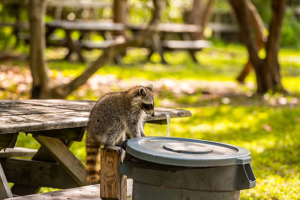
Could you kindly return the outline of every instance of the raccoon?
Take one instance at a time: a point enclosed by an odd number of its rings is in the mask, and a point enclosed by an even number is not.
[[[128,138],[145,137],[144,130],[145,117],[148,115],[154,116],[154,108],[153,85],[150,84],[148,87],[138,86],[132,88],[127,91],[110,93],[103,96],[97,101],[91,112],[87,126],[86,149],[87,154],[86,157],[86,165],[87,181],[92,184],[99,183],[100,179],[99,171],[100,151],[100,146],[104,145],[107,148],[117,150],[120,154],[121,150],[120,145]]]

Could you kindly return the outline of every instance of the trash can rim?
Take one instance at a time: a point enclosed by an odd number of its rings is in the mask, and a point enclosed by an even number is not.
[[[131,155],[140,159],[143,160],[155,163],[175,166],[196,167],[210,167],[223,166],[243,164],[251,163],[252,160],[250,156],[250,152],[248,150],[241,147],[228,144],[210,141],[204,140],[174,137],[145,137],[141,138],[135,138],[128,140],[127,147],[126,151]],[[189,155],[187,156],[183,156],[179,154],[170,155],[169,152],[156,152],[155,150],[147,149],[141,145],[147,141],[165,141],[165,140],[186,142],[190,142],[202,144],[214,145],[218,147],[222,147],[237,151],[236,153],[224,155],[212,156],[203,156],[205,157],[197,156],[193,156]]]

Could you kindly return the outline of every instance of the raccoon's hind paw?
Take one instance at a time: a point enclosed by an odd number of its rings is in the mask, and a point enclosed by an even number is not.
[[[117,146],[105,146],[105,148],[110,150],[117,151],[118,155],[118,156],[122,155],[122,148]]]

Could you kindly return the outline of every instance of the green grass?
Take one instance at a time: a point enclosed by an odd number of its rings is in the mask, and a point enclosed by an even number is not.
[[[148,82],[152,82],[156,90],[155,97],[156,106],[182,107],[191,111],[193,115],[189,118],[171,119],[170,136],[208,140],[236,145],[250,150],[253,160],[251,164],[257,180],[257,186],[253,189],[241,191],[241,199],[271,199],[275,200],[284,199],[300,199],[300,106],[291,104],[285,105],[275,104],[273,107],[271,103],[281,98],[286,98],[287,102],[293,102],[300,93],[300,50],[290,50],[284,49],[279,53],[283,76],[282,81],[287,90],[297,95],[285,97],[278,94],[264,99],[256,96],[248,97],[244,94],[255,92],[255,87],[248,87],[256,82],[253,72],[246,80],[246,86],[235,86],[233,91],[240,91],[240,95],[229,96],[223,95],[219,91],[215,91],[216,97],[211,94],[209,99],[205,99],[206,95],[203,91],[214,86],[222,88],[234,82],[237,75],[242,68],[247,59],[247,54],[243,46],[235,45],[219,45],[198,53],[197,56],[201,64],[194,64],[187,53],[166,53],[166,59],[171,64],[167,66],[159,64],[159,55],[153,55],[151,63],[141,64],[137,63],[146,56],[144,50],[132,49],[125,59],[125,64],[122,68],[111,63],[98,70],[94,77],[101,79],[111,76],[113,83],[103,83],[94,89],[88,84],[71,94],[68,99],[96,99],[103,95],[103,91],[117,91],[126,86]],[[59,80],[62,76],[74,77],[81,73],[87,65],[78,63],[71,63],[64,61],[48,61],[52,79]],[[146,136],[166,136],[166,126],[154,125],[146,125],[145,129]],[[75,155],[83,162],[85,161],[85,142],[75,142],[71,148]],[[37,148],[38,144],[22,133],[16,145]],[[181,87],[185,83],[190,83],[190,87],[194,87],[196,91],[189,93],[176,93],[176,89]],[[54,51],[50,49],[46,51],[49,58],[62,58],[63,50]],[[21,66],[21,72],[26,71],[26,64],[22,62],[12,62],[12,66]],[[96,50],[88,55],[91,60],[96,58],[101,52]],[[229,103],[222,102],[225,97],[230,99]],[[166,81],[173,82],[173,86],[169,87]],[[207,86],[197,85],[202,82]],[[44,188],[43,192],[51,189]],[[170,103],[165,104],[166,100]],[[214,92],[213,88],[210,92]]]

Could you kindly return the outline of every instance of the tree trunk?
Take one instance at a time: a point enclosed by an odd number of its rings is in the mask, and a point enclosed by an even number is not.
[[[273,0],[271,5],[272,9],[272,14],[271,21],[269,27],[269,33],[268,40],[266,46],[266,58],[265,60],[267,69],[271,74],[273,86],[277,88],[273,88],[283,90],[285,91],[281,83],[280,66],[278,60],[278,54],[280,46],[281,32],[282,24],[285,11],[286,0]]]
[[[47,75],[48,69],[46,61],[44,51],[45,53],[45,27],[44,18],[46,11],[46,0],[29,0],[29,9],[30,33],[30,54],[29,63],[33,80],[32,85],[31,98],[39,98],[48,92],[49,88],[49,80]]]
[[[192,6],[191,10],[185,11],[184,15],[184,19],[185,23],[189,24],[200,25],[201,25],[202,18],[203,14],[203,0],[194,0],[193,3],[193,8]],[[201,37],[199,33],[191,33],[190,36],[192,40],[197,40]]]
[[[198,33],[194,33],[190,34],[191,39],[196,40],[204,39],[204,35],[203,35],[205,28],[208,24],[211,18],[213,7],[215,0],[207,0],[206,4],[205,2],[204,4],[203,0],[194,0],[192,9],[188,11],[185,11],[184,15],[184,19],[185,23],[190,24],[198,25],[201,26],[201,30],[200,34]]]
[[[282,22],[284,16],[285,4],[286,0],[272,0],[272,18],[270,23],[268,41],[266,47],[266,59],[263,60],[259,58],[258,53],[258,46],[251,32],[249,12],[249,9],[247,9],[248,0],[228,0],[233,9],[236,15],[240,29],[241,35],[244,42],[247,48],[250,60],[255,70],[256,75],[257,87],[257,93],[265,93],[271,89],[275,91],[278,85],[283,92],[284,90],[281,84],[280,70],[280,66],[278,62],[278,54],[280,43],[280,37]]]
[[[247,1],[247,6],[249,10],[250,17],[252,26],[253,26],[255,34],[256,44],[259,50],[260,50],[265,47],[266,38],[263,33],[264,29],[264,25],[262,20],[255,7],[251,2],[252,1]],[[250,61],[250,59],[249,58],[243,69],[237,78],[237,81],[241,82],[239,83],[244,83],[245,79],[250,72],[253,67]]]
[[[119,23],[126,24],[127,22],[127,12],[128,14],[127,1],[125,0],[114,0],[113,6],[114,16],[113,14],[113,19],[114,23]],[[125,30],[121,31],[115,31],[114,34],[115,36],[119,36],[121,35],[125,36]]]
[[[130,38],[126,39],[122,36],[119,36],[111,46],[104,50],[103,54],[95,61],[89,65],[83,73],[79,76],[67,84],[59,85],[49,89],[46,93],[40,94],[39,98],[65,98],[72,92],[80,86],[86,83],[86,82],[97,70],[103,66],[112,59],[115,55],[124,50],[128,47],[137,47],[141,45],[145,40],[149,38],[157,32],[157,26],[160,21],[163,8],[165,2],[160,0],[153,0],[154,7],[154,11],[150,22],[147,29],[138,33],[134,35]]]
[[[255,42],[255,40],[252,34],[252,31],[250,21],[249,10],[247,9],[247,5],[246,0],[228,0],[234,11],[237,18],[238,24],[240,28],[240,31],[242,39],[246,46],[248,51],[250,61],[253,65],[255,70],[258,89],[258,90],[262,90],[264,88],[268,88],[263,81],[262,82],[260,76],[265,76],[261,74],[267,73],[264,70],[263,65],[263,61],[259,58],[258,53],[258,48]]]
[[[202,29],[201,32],[200,39],[204,39],[204,33],[205,29],[210,21],[211,19],[213,9],[214,3],[215,5],[215,0],[208,0],[208,2],[206,4],[202,18],[201,25]]]

